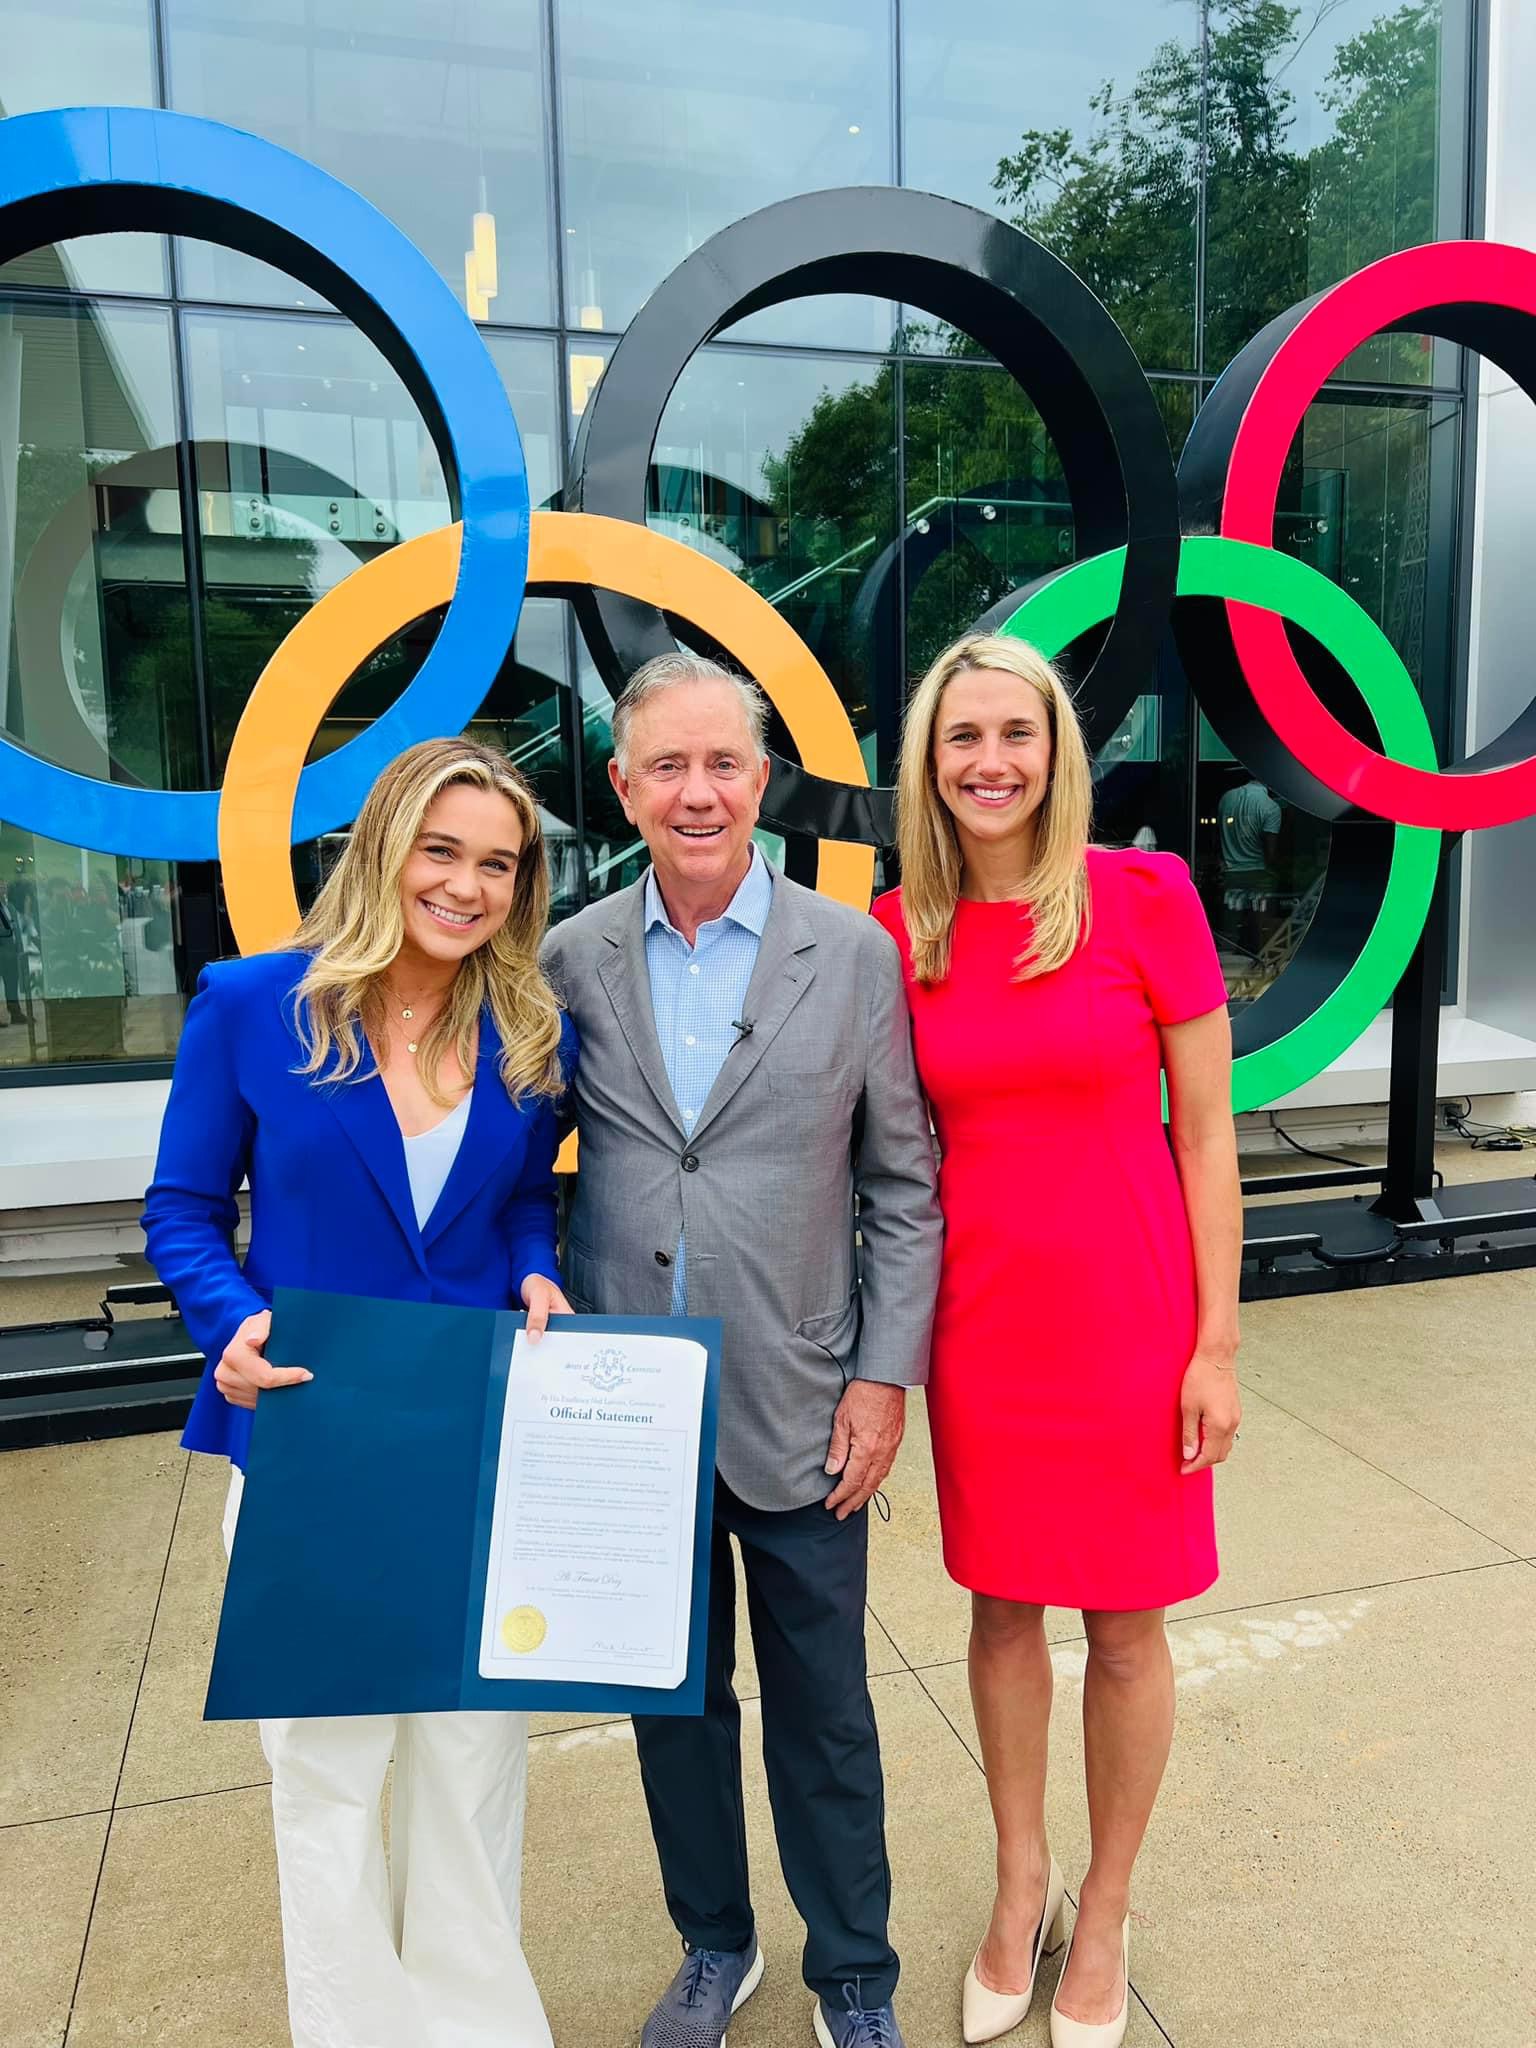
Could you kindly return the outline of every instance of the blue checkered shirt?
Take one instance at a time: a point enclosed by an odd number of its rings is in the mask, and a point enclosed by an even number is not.
[[[673,1096],[686,1128],[691,1129],[729,1052],[739,1040],[732,1020],[740,1020],[772,898],[772,871],[754,843],[749,870],[722,917],[699,926],[692,948],[669,920],[653,869],[647,873],[644,896],[645,950],[656,1030]],[[680,1235],[676,1253],[671,1314],[686,1314],[685,1245]]]

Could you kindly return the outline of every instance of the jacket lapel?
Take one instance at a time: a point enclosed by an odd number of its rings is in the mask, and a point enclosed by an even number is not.
[[[648,1087],[681,1136],[689,1135],[671,1090],[657,1034],[645,956],[644,909],[644,880],[615,900],[614,913],[603,933],[609,948],[597,971],[621,1028]]]
[[[319,1091],[387,1201],[418,1266],[427,1271],[421,1234],[416,1224],[401,1133],[371,1051],[366,1050],[363,1078],[323,1087]]]
[[[760,1062],[777,1034],[815,977],[811,954],[816,942],[812,927],[794,899],[792,888],[776,877],[772,902],[743,1007],[743,1016],[752,1020],[752,1032],[729,1052],[694,1125],[695,1138],[723,1111]]]
[[[370,1046],[364,1044],[361,1078],[318,1088],[317,1092],[351,1142],[390,1207],[419,1269],[430,1277],[424,1248],[466,1204],[511,1143],[514,1111],[496,1072],[501,1042],[488,1012],[482,1014],[476,1081],[467,1126],[448,1179],[428,1221],[426,1233],[418,1228],[405,1159],[404,1141]],[[278,997],[284,1025],[297,1050],[302,1051],[294,1014],[294,983]]]
[[[423,1244],[430,1246],[479,1191],[493,1170],[504,1165],[519,1137],[517,1127],[521,1114],[508,1096],[497,1069],[502,1045],[488,1009],[482,1011],[475,1081],[466,1126],[449,1175],[422,1231]]]

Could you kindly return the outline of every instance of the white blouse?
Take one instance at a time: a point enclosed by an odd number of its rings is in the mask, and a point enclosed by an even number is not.
[[[443,1189],[460,1148],[468,1120],[472,1089],[461,1100],[447,1116],[425,1132],[404,1137],[405,1159],[418,1229],[425,1226]]]

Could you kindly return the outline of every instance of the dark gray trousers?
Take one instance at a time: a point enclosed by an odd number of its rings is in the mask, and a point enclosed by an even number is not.
[[[868,1535],[867,1509],[840,1523],[819,1503],[783,1513],[750,1508],[716,1477],[704,1717],[634,1717],[642,1775],[669,1911],[680,1934],[692,1947],[742,1949],[753,1935],[741,1774],[739,1706],[734,1691],[736,1596],[729,1537],[740,1543],[761,1693],[763,1752],[779,1853],[786,1884],[807,1929],[802,1964],[807,1985],[842,2011],[844,1985],[856,1985],[861,2005],[875,2009],[892,1999],[900,1965],[887,1937],[891,1877],[884,1844],[884,1796],[876,1726],[867,1686],[864,1625]]]

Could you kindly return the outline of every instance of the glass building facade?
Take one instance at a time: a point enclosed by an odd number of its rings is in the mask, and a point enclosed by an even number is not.
[[[1083,275],[1125,329],[1156,388],[1175,452],[1224,364],[1270,317],[1378,256],[1472,229],[1473,0],[1082,0],[1070,11],[996,0],[817,0],[782,11],[751,0],[527,0],[279,0],[259,14],[226,0],[0,0],[0,115],[89,101],[169,106],[255,131],[343,177],[399,224],[464,297],[514,403],[538,504],[559,503],[578,419],[624,326],[673,267],[719,228],[772,200],[828,186],[901,183],[986,207],[1035,234]],[[430,435],[395,374],[350,324],[285,275],[211,245],[114,234],[37,250],[0,270],[0,726],[31,749],[82,773],[169,790],[216,785],[249,687],[298,616],[358,564],[447,518],[448,490]],[[673,394],[653,457],[651,520],[725,562],[786,614],[836,683],[877,780],[892,780],[905,688],[938,649],[1011,588],[1074,557],[1074,527],[1055,451],[1026,395],[964,336],[900,305],[833,296],[759,313],[698,354]],[[1276,540],[1348,588],[1404,655],[1443,749],[1457,728],[1458,542],[1465,487],[1466,366],[1450,346],[1394,335],[1358,351],[1310,408],[1287,471]],[[201,964],[232,949],[215,868],[103,856],[0,824],[0,1081],[164,1073]],[[1328,827],[1271,802],[1210,733],[1171,650],[1100,759],[1099,836],[1168,847],[1190,859],[1219,936],[1234,1004],[1261,994],[1303,932],[1328,857]],[[475,725],[527,769],[547,816],[558,915],[632,880],[644,858],[608,787],[610,700],[563,601],[535,599]],[[312,757],[335,747],[404,688],[432,639],[425,619],[352,679],[315,740]],[[495,280],[465,269],[479,215],[495,232]],[[294,850],[302,894],[324,870],[324,845]]]

